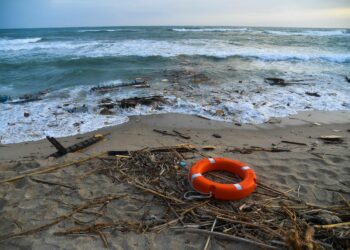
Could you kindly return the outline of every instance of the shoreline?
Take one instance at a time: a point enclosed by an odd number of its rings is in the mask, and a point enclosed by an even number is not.
[[[168,114],[132,117],[128,123],[80,135],[57,139],[65,146],[79,142],[97,133],[111,133],[101,141],[79,152],[71,153],[56,159],[48,156],[56,151],[47,140],[0,146],[0,180],[5,180],[37,169],[68,164],[69,167],[33,176],[28,176],[17,181],[1,183],[0,194],[0,231],[15,235],[29,229],[52,222],[54,218],[60,218],[74,207],[107,194],[122,194],[126,197],[104,204],[106,213],[96,222],[103,223],[133,221],[151,222],[155,218],[165,224],[170,219],[162,221],[161,214],[173,215],[162,199],[136,188],[120,176],[114,179],[106,175],[105,170],[114,170],[113,157],[103,157],[79,164],[69,164],[109,150],[138,150],[149,147],[158,147],[182,144],[191,144],[197,148],[200,153],[195,156],[188,152],[185,161],[189,167],[203,157],[224,157],[238,160],[246,163],[256,172],[259,188],[260,184],[298,199],[317,208],[343,204],[350,199],[350,168],[348,163],[350,159],[350,112],[309,112],[282,119],[281,123],[239,126],[233,124],[207,120],[194,116],[175,114]],[[105,229],[103,233],[108,239],[108,244],[114,248],[141,249],[146,245],[153,249],[182,249],[189,246],[195,249],[202,248],[207,236],[196,234],[175,232],[170,225],[160,232],[136,232],[123,229]],[[90,234],[60,236],[56,234],[64,229],[77,227],[74,220],[81,218],[88,222],[92,214],[78,214],[76,218],[52,226],[38,233],[0,241],[0,245],[6,248],[47,249],[51,248],[88,249],[99,249],[103,244],[99,238]],[[259,189],[250,196],[240,201],[227,203],[227,207],[234,206],[238,207],[263,202],[279,204],[282,200],[261,194]],[[213,236],[212,243],[213,249],[261,249],[253,245],[235,241],[220,241]],[[164,179],[169,185],[178,184],[187,179],[187,169],[176,169],[180,180]],[[324,135],[335,135],[343,137],[342,143],[328,144],[318,138]],[[153,131],[154,128],[171,132],[175,130],[192,137],[187,139],[176,136],[162,135]],[[145,175],[153,178],[152,165],[145,164],[144,172],[136,172],[136,179]],[[138,166],[130,164],[123,168],[133,174],[132,168]],[[213,146],[213,150],[207,151],[202,148],[207,145]],[[193,205],[205,201],[183,201]],[[210,198],[210,203],[226,205]],[[164,161],[160,159],[157,163],[160,168]],[[283,149],[283,151],[270,151],[274,148]],[[285,143],[286,141],[300,143],[296,144]],[[237,211],[242,215],[245,211]],[[332,221],[325,224],[338,223]],[[175,188],[177,192],[183,193]]]
[[[270,134],[277,130],[282,134],[287,130],[294,127],[302,129],[308,127],[323,128],[345,126],[350,123],[350,111],[306,111],[291,116],[280,118],[272,118],[271,123],[253,124],[246,124],[238,125],[231,122],[226,122],[210,120],[193,115],[186,115],[177,113],[157,114],[137,116],[131,116],[128,122],[113,126],[106,127],[90,132],[64,137],[56,138],[66,147],[83,140],[96,134],[110,134],[107,143],[106,139],[98,143],[98,146],[92,146],[83,151],[86,153],[113,150],[117,148],[121,150],[134,150],[139,149],[148,145],[153,146],[161,146],[158,144],[182,142],[186,142],[186,140],[181,140],[177,137],[162,136],[154,132],[153,129],[167,130],[178,129],[188,133],[199,132],[200,136],[204,136],[212,139],[210,135],[216,131],[222,131],[226,134],[238,132],[245,135],[252,133],[258,135],[262,133]],[[37,141],[32,141],[10,144],[0,144],[0,162],[5,161],[24,158],[43,158],[56,150],[45,138]],[[121,147],[118,137],[130,139],[132,143]],[[144,139],[136,140],[139,137]],[[146,143],[142,143],[145,139]],[[157,142],[159,138],[161,141]]]

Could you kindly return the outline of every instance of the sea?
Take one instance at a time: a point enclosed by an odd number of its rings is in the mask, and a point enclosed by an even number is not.
[[[242,27],[169,27],[98,27],[19,29],[0,29],[0,143],[5,144],[39,140],[46,136],[63,137],[87,132],[127,122],[130,116],[166,113],[177,113],[198,115],[209,119],[244,124],[257,124],[266,122],[275,117],[284,117],[301,111],[320,110],[350,110],[350,83],[346,78],[350,73],[350,29]],[[99,104],[103,98],[116,101],[134,97],[145,97],[154,95],[164,96],[166,102],[159,105],[139,105],[127,108],[115,106],[110,115],[101,115]],[[122,87],[101,93],[90,89],[97,86],[122,85],[133,81],[147,80],[150,88]],[[268,78],[280,78],[284,81],[266,80]]]

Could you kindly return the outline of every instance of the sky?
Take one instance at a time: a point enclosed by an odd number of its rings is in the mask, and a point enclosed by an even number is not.
[[[289,27],[350,28],[350,0],[0,0],[0,28],[25,28],[48,27],[72,27],[95,26],[127,26],[150,25],[197,25],[220,26],[264,26]]]

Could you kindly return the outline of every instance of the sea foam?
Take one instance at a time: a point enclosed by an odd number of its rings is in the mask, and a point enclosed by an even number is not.
[[[290,47],[286,46],[272,47],[239,46],[222,40],[196,39],[188,39],[172,41],[152,40],[139,39],[135,40],[128,40],[112,41],[108,40],[86,41],[45,41],[38,43],[33,38],[32,42],[13,44],[8,44],[0,48],[0,50],[9,51],[7,50],[18,51],[22,53],[30,53],[30,50],[35,50],[36,53],[41,53],[56,57],[68,56],[79,57],[137,56],[146,57],[153,56],[172,57],[182,55],[197,56],[195,55],[222,58],[237,57],[257,59],[267,61],[293,61],[297,60],[302,61],[325,61],[339,63],[346,63],[350,62],[350,53],[338,53],[320,49],[304,47]]]

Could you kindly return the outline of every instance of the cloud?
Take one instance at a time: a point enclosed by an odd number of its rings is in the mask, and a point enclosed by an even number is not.
[[[281,26],[332,27],[350,27],[350,17],[349,13],[350,5],[350,0],[221,0],[136,0],[125,1],[113,0],[18,0],[4,1],[0,0],[0,27],[31,27],[74,26],[133,25],[214,25]]]

